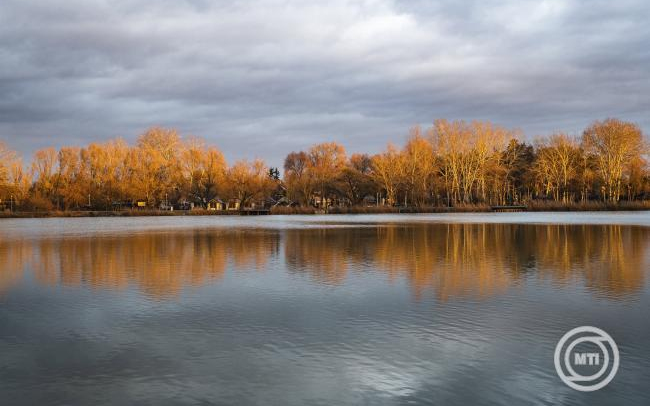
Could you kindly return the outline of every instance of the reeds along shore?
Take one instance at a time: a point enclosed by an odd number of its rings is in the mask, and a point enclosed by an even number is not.
[[[80,147],[46,148],[37,151],[28,166],[4,144],[0,142],[0,211],[3,216],[47,216],[180,214],[228,214],[249,208],[265,209],[275,214],[488,211],[490,206],[525,205],[528,210],[621,210],[648,209],[646,202],[650,196],[650,173],[647,163],[648,145],[639,125],[615,119],[593,122],[578,138],[559,132],[527,143],[520,132],[489,123],[437,120],[428,128],[413,127],[403,147],[388,145],[383,152],[373,155],[357,153],[348,156],[343,146],[332,142],[315,145],[303,151],[289,152],[282,171],[269,167],[261,160],[236,162],[229,166],[219,149],[196,137],[180,137],[174,129],[150,128],[132,146],[120,139]]]
[[[297,215],[332,214],[401,214],[448,213],[493,212],[493,207],[485,204],[467,204],[454,207],[419,207],[369,206],[330,207],[327,211],[313,207],[299,207],[277,206],[269,208],[266,214],[277,215]],[[165,210],[130,210],[96,211],[91,210],[81,211],[40,211],[36,212],[14,211],[0,212],[0,218],[36,218],[59,217],[127,217],[168,216],[237,215],[241,215],[241,211],[217,211],[201,209],[193,209],[188,211],[180,210],[173,211]],[[616,204],[611,204],[600,202],[582,202],[566,203],[547,201],[531,201],[523,211],[537,212],[562,211],[639,211],[650,210],[650,201],[620,202]]]

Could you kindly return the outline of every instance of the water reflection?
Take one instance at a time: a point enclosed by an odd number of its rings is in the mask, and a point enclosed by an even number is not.
[[[596,293],[612,297],[637,291],[643,286],[647,267],[650,232],[649,228],[615,225],[417,224],[307,229],[276,229],[204,230],[144,233],[124,235],[29,239],[7,238],[0,240],[0,292],[6,292],[30,270],[37,281],[46,284],[116,288],[136,286],[146,295],[163,298],[176,295],[185,286],[199,286],[217,281],[228,271],[265,271],[271,259],[285,260],[284,270],[294,275],[305,275],[317,283],[343,285],[351,273],[379,272],[391,280],[407,279],[415,298],[431,293],[443,301],[458,296],[486,297],[504,291],[530,277],[548,279],[557,284],[580,282]]]
[[[599,225],[582,226],[570,225],[459,224],[435,224],[423,226],[397,226],[349,229],[287,230],[285,251],[289,270],[309,273],[318,281],[326,283],[339,283],[345,280],[348,270],[370,267],[386,273],[391,278],[407,277],[416,298],[428,291],[433,291],[441,299],[467,294],[481,296],[491,295],[518,283],[529,274],[552,278],[554,282],[566,284],[580,277],[587,286],[605,294],[615,295],[634,291],[642,287],[647,261],[646,251],[650,240],[650,229],[639,227]]]
[[[94,287],[125,288],[131,284],[136,285],[147,295],[162,297],[176,295],[183,286],[199,286],[220,279],[228,267],[240,270],[263,270],[270,256],[277,252],[278,236],[274,230],[261,231],[203,231],[164,233],[149,233],[119,236],[105,236],[10,240],[0,242],[0,291],[10,288],[20,277],[23,271],[31,269],[37,281],[47,284],[60,284],[68,286],[88,285]]]

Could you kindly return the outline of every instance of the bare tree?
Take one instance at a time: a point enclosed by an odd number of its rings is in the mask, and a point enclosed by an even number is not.
[[[386,192],[386,200],[389,205],[396,204],[396,199],[398,186],[401,179],[401,175],[400,171],[402,167],[401,161],[402,157],[396,147],[391,144],[389,144],[387,148],[383,153],[373,156],[372,161],[372,175],[376,181]]]
[[[582,137],[582,143],[585,150],[596,157],[598,171],[604,183],[604,199],[611,202],[617,202],[621,196],[623,176],[626,165],[640,157],[644,149],[644,138],[641,130],[637,125],[632,123],[610,118],[603,121],[596,121],[585,130]]]

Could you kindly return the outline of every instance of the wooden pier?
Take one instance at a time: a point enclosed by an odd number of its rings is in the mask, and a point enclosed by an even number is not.
[[[527,211],[527,206],[523,205],[509,205],[505,206],[491,206],[491,211],[496,212],[520,212]]]
[[[241,215],[269,215],[271,210],[267,209],[243,209],[239,211],[240,216]]]

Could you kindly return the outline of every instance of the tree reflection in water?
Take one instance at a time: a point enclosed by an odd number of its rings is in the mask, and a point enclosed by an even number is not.
[[[380,273],[390,280],[407,279],[415,298],[431,293],[444,300],[458,296],[486,297],[523,283],[526,278],[543,278],[562,285],[579,281],[596,294],[613,297],[637,291],[643,286],[648,262],[647,250],[650,239],[650,228],[608,225],[411,224],[286,230],[269,229],[205,230],[141,233],[122,235],[28,239],[6,238],[0,240],[0,292],[8,292],[30,269],[40,283],[118,289],[133,285],[150,297],[163,298],[178,295],[183,287],[199,286],[217,281],[227,272],[266,271],[272,258],[284,259],[284,270],[293,275],[306,275],[317,283],[343,285],[350,273]]]

